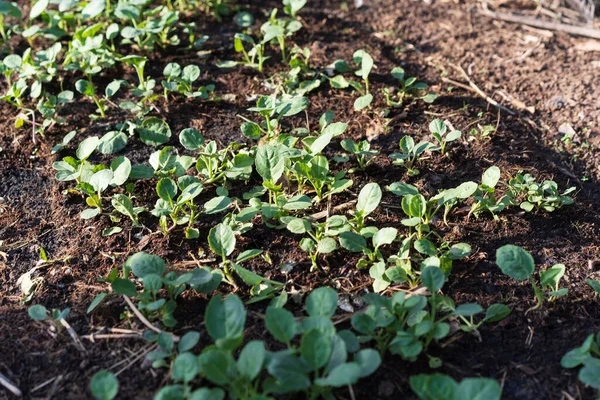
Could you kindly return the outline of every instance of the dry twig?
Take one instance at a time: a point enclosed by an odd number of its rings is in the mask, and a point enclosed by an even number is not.
[[[564,32],[569,34],[597,39],[600,39],[600,30],[588,27],[570,25],[562,23],[545,21],[535,18],[511,14],[510,13],[494,12],[486,9],[479,12],[482,14],[494,19],[527,25],[534,27],[553,31]]]
[[[125,300],[127,304],[141,322],[150,329],[159,334],[165,332],[151,324],[145,317],[137,308],[131,300],[127,295],[122,295]],[[180,338],[174,334],[170,334],[175,342],[178,342]]]
[[[16,396],[21,397],[22,393],[20,389],[15,385],[5,376],[1,373],[0,374],[0,384]]]

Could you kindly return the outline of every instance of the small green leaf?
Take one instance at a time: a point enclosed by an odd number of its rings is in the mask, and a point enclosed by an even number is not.
[[[96,373],[95,373],[91,380],[90,387],[93,396],[98,400],[111,400],[115,398],[118,392],[119,388],[119,384],[117,379],[113,373],[106,370],[102,370]]]
[[[254,380],[262,370],[266,355],[265,345],[263,341],[254,340],[256,341],[250,341],[242,350],[237,361],[237,368],[239,373],[250,381]]]
[[[47,313],[47,309],[42,305],[38,305],[40,304],[29,307],[28,311],[29,317],[36,321],[42,321],[46,319],[48,315]]]
[[[380,186],[377,183],[373,182],[365,185],[361,190],[358,197],[357,203],[356,210],[362,212],[364,216],[368,215],[376,209],[381,201],[382,193]]]
[[[235,236],[233,232],[229,226],[222,223],[215,227],[211,228],[209,232],[208,239],[209,245],[212,251],[219,256],[223,258],[227,257],[232,253],[235,248],[236,241]]]
[[[124,265],[128,268],[130,268],[136,277],[142,279],[147,275],[154,274],[161,276],[165,273],[166,267],[164,260],[160,257],[143,252],[138,252],[128,258]]]
[[[297,323],[292,313],[282,308],[268,307],[266,311],[265,320],[267,330],[279,341],[286,344],[290,343],[297,333],[298,329]]]
[[[512,245],[506,245],[499,248],[496,253],[496,262],[504,274],[505,274],[512,278],[520,281],[528,278],[534,273],[534,260],[530,253],[529,253],[520,247]]]
[[[335,290],[327,287],[323,287],[314,290],[311,292],[306,301],[306,308],[307,312],[311,317],[318,316],[330,317],[333,316],[337,307],[338,296]]]
[[[438,291],[443,287],[445,280],[445,275],[443,271],[438,267],[428,266],[423,269],[421,273],[421,278],[423,283],[432,293],[436,293]]]
[[[134,283],[127,279],[117,278],[111,284],[112,289],[114,293],[128,296],[133,297],[137,295],[137,291],[136,287]]]
[[[358,111],[359,111],[369,106],[372,102],[373,98],[372,94],[368,94],[359,97],[355,100],[354,105],[354,109]]]

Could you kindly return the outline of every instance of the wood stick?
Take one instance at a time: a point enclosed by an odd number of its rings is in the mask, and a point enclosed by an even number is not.
[[[75,345],[81,352],[85,353],[87,351],[86,350],[83,344],[75,331],[67,321],[63,318],[61,318],[60,321],[61,325],[66,328],[67,331],[73,340],[75,344]]]
[[[16,396],[21,397],[22,393],[20,389],[16,386],[5,376],[1,373],[0,374],[0,384]]]
[[[569,33],[569,34],[597,39],[600,39],[600,30],[588,27],[577,26],[554,22],[545,21],[534,18],[499,12],[495,12],[487,10],[481,10],[480,13],[494,19],[527,25],[538,28],[554,31]]]
[[[451,79],[445,77],[441,77],[442,81],[472,92],[477,94],[484,99],[489,103],[511,115],[516,115],[513,111],[501,105],[491,98],[481,92],[481,93],[470,86],[461,83]]]
[[[123,297],[128,305],[140,321],[146,326],[150,329],[159,334],[165,332],[151,324],[137,308],[131,300],[127,295],[123,295]],[[170,335],[173,337],[174,342],[178,342],[180,338],[177,336],[173,334]]]

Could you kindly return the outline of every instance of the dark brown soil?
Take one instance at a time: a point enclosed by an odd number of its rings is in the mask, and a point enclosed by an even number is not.
[[[500,302],[509,305],[514,312],[502,322],[481,327],[481,339],[467,335],[431,352],[445,361],[440,371],[458,379],[471,376],[493,377],[503,383],[505,399],[593,399],[594,393],[578,382],[575,371],[560,368],[560,357],[600,328],[600,307],[585,282],[588,277],[600,278],[600,272],[589,269],[588,262],[600,259],[600,102],[600,54],[575,49],[584,39],[526,29],[477,14],[477,4],[434,3],[403,0],[382,0],[358,9],[343,9],[341,1],[312,1],[301,14],[307,27],[294,38],[298,45],[312,49],[311,64],[322,68],[338,58],[349,59],[355,50],[365,47],[377,62],[372,92],[392,83],[386,75],[396,65],[429,82],[440,97],[432,106],[417,102],[391,112],[390,121],[375,113],[353,111],[353,94],[325,88],[310,96],[309,118],[313,125],[325,110],[335,110],[337,120],[350,122],[347,137],[368,138],[383,155],[362,174],[353,175],[355,194],[365,182],[376,181],[382,186],[402,179],[432,193],[468,180],[479,181],[483,170],[492,165],[500,166],[504,179],[522,169],[541,179],[555,179],[561,187],[577,186],[576,204],[550,213],[525,213],[512,209],[501,214],[498,222],[487,216],[468,220],[464,214],[454,215],[442,234],[472,244],[474,254],[465,261],[456,262],[446,292],[458,303],[477,302],[484,306]],[[14,129],[15,108],[0,103],[0,327],[0,371],[19,386],[27,398],[90,399],[88,384],[91,376],[102,367],[120,371],[120,399],[148,399],[168,378],[135,358],[148,345],[140,340],[85,341],[86,353],[80,352],[66,333],[52,339],[45,325],[31,321],[20,301],[19,276],[35,267],[42,247],[54,262],[42,265],[38,272],[43,281],[32,302],[51,308],[71,307],[69,322],[80,336],[104,327],[138,327],[136,321],[119,319],[124,306],[115,298],[90,315],[84,312],[95,295],[108,287],[97,280],[140,249],[162,256],[176,269],[189,268],[184,262],[204,251],[210,253],[204,237],[217,219],[205,219],[200,240],[186,241],[179,232],[167,238],[157,235],[139,237],[134,229],[103,239],[101,231],[110,226],[108,220],[81,221],[82,198],[62,192],[69,187],[56,181],[50,164],[59,158],[49,151],[69,130],[78,129],[76,140],[98,134],[128,117],[114,109],[102,124],[90,121],[93,105],[80,100],[63,109],[69,124],[54,127],[34,146],[28,129]],[[232,58],[231,39],[237,28],[229,18],[222,25],[207,17],[197,23],[210,38],[208,58],[198,59],[193,53],[177,52],[151,55],[149,73],[157,77],[169,61],[200,64],[205,81],[215,83],[217,95],[236,94],[234,102],[159,101],[157,114],[168,121],[174,134],[192,126],[217,142],[246,141],[239,132],[240,115],[253,105],[245,99],[266,92],[261,81],[281,70],[276,58],[269,63],[264,76],[241,68],[227,71],[214,67],[215,60]],[[270,229],[258,222],[251,234],[241,239],[240,248],[260,248],[271,255],[272,265],[258,258],[249,267],[273,279],[292,281],[295,289],[305,292],[318,285],[336,286],[342,296],[363,292],[369,285],[368,273],[354,269],[355,258],[338,254],[328,259],[331,270],[309,273],[310,263],[298,247],[298,236]],[[437,156],[420,164],[421,175],[411,178],[399,167],[392,166],[385,155],[394,152],[402,135],[423,137],[430,119],[446,118],[465,133],[477,124],[498,126],[489,140],[475,140],[451,146],[449,158]],[[565,263],[569,295],[537,312],[524,313],[533,304],[533,289],[503,276],[494,262],[496,248],[510,242],[531,251],[539,267]],[[412,374],[431,372],[425,359],[412,364],[390,356],[372,378],[354,388],[356,398],[413,398],[407,381]],[[536,109],[511,116],[498,110],[472,93],[443,82],[442,76],[465,82],[450,64],[462,65],[482,90],[514,109],[496,93],[501,91]],[[201,329],[205,297],[185,294],[178,305],[179,330]],[[398,227],[402,216],[398,198],[386,193],[384,203],[371,217],[380,224]],[[133,161],[144,162],[152,150],[131,140],[126,155]],[[141,203],[152,205],[157,198],[153,188],[140,183],[136,189]],[[558,127],[569,123],[576,133],[570,142],[562,142]],[[248,336],[263,336],[260,320],[248,318]],[[296,265],[288,276],[277,267],[287,261]],[[293,127],[305,124],[304,116],[289,121]],[[60,152],[60,157],[74,153],[74,145]],[[383,96],[376,96],[376,109],[384,106]],[[147,226],[157,230],[156,222],[148,217]],[[258,17],[257,1],[248,7]],[[337,397],[350,399],[350,394],[342,390]],[[0,399],[11,395],[0,389]],[[342,195],[336,202],[348,201]]]

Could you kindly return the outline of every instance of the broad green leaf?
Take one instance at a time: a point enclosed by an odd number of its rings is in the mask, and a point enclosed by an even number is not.
[[[36,18],[42,14],[44,12],[45,12],[49,4],[49,0],[39,0],[31,7],[29,16],[30,20],[32,20]]]
[[[40,304],[29,307],[28,312],[28,316],[29,314],[30,318],[36,321],[41,321],[45,320],[48,316],[46,307]]]
[[[131,297],[135,297],[137,294],[137,290],[135,284],[129,280],[125,279],[117,278],[111,283],[111,287],[114,293]]]
[[[76,155],[79,160],[86,160],[96,149],[99,143],[100,139],[95,136],[84,139],[81,143],[80,143],[76,152]]]
[[[181,353],[192,350],[200,340],[200,333],[195,331],[187,331],[181,338],[178,344],[178,352]]]
[[[492,166],[485,171],[482,177],[482,183],[487,186],[491,188],[496,186],[500,178],[500,170],[497,166]]]
[[[100,139],[97,147],[98,151],[105,155],[110,154],[114,154],[122,150],[126,147],[128,141],[128,137],[125,133],[117,131],[111,131],[106,134]]]
[[[174,381],[187,383],[192,381],[195,378],[199,371],[197,357],[192,354],[193,353],[186,352],[179,354],[175,359],[171,371],[171,377]]]
[[[162,277],[166,269],[165,261],[161,257],[143,252],[139,252],[129,257],[125,263],[125,267],[130,268],[136,277],[142,279],[146,276],[151,274],[155,274]]]
[[[480,313],[483,312],[483,309],[479,304],[475,303],[471,303],[467,304],[462,304],[457,307],[456,308],[454,312],[455,315],[461,315],[459,316],[469,317]]]
[[[501,400],[502,389],[496,380],[487,378],[466,378],[460,382],[452,400],[463,400],[467,399],[472,400]]]
[[[435,246],[432,242],[427,239],[419,239],[414,242],[414,247],[419,253],[431,256],[436,256],[437,254],[437,250]]]
[[[95,93],[95,89],[91,82],[88,81],[84,79],[79,79],[75,84],[76,90],[80,93],[86,96],[93,96]]]
[[[436,267],[429,266],[424,268],[421,272],[421,279],[423,283],[430,291],[430,292],[435,293],[440,290],[443,286],[445,281],[445,274],[440,268]]]
[[[454,396],[458,388],[458,383],[449,376],[441,374],[432,374],[430,375],[420,374],[411,376],[409,380],[410,386],[414,393],[418,395],[421,400],[455,400]],[[467,400],[466,398],[461,400]]]
[[[396,238],[398,232],[396,228],[387,227],[381,229],[377,231],[373,237],[373,245],[376,249],[383,245],[388,245],[392,243]]]
[[[89,184],[93,187],[96,192],[102,192],[107,189],[113,179],[114,175],[113,171],[109,169],[104,169],[93,174],[89,180]]]
[[[327,287],[324,287],[313,290],[306,300],[306,309],[309,316],[320,316],[329,317],[333,316],[337,307],[338,296],[335,290]]]
[[[372,102],[373,98],[372,94],[367,94],[357,98],[354,103],[354,109],[358,111],[359,111],[369,106]]]
[[[265,342],[256,340],[254,341],[250,341],[242,350],[237,361],[237,368],[239,373],[250,381],[255,379],[261,371],[266,357]]]
[[[340,364],[340,365],[335,368],[324,378],[319,378],[315,380],[315,385],[322,386],[341,387],[355,384],[361,376],[361,368],[358,363],[354,362]]]
[[[302,357],[313,371],[315,371],[325,366],[330,358],[332,352],[331,343],[331,338],[325,335],[321,332],[317,330],[311,330],[302,336],[300,348],[300,353]]]
[[[258,148],[255,158],[255,162],[256,170],[265,181],[276,183],[284,172],[285,164],[285,159],[279,146],[264,145],[259,147]]]
[[[106,370],[102,370],[94,374],[91,381],[90,385],[90,389],[93,396],[98,400],[113,400],[117,396],[119,388],[119,384],[117,379],[115,375],[111,372]]]
[[[126,156],[121,156],[114,159],[111,163],[110,167],[113,172],[113,178],[110,183],[110,184],[114,186],[118,186],[122,185],[126,182],[130,175],[132,169],[130,160]]]
[[[275,339],[288,345],[298,332],[298,325],[292,313],[282,308],[268,307],[265,316],[265,324],[267,329]]]
[[[578,379],[583,383],[595,389],[600,390],[600,359],[594,358],[590,358],[585,362],[578,375]]]
[[[208,239],[209,245],[212,251],[219,256],[223,258],[227,257],[232,253],[235,248],[236,241],[235,236],[233,232],[229,226],[221,223],[214,227],[209,231]]]
[[[368,215],[376,209],[381,201],[382,193],[380,186],[376,182],[372,182],[365,185],[361,190],[358,197],[356,210],[362,212],[364,216]]]
[[[231,294],[224,298],[217,296],[212,297],[207,307],[205,315],[205,322],[207,330],[212,339],[216,341],[222,339],[240,339],[243,335],[246,316],[246,311],[243,303],[237,295]]]
[[[207,379],[211,382],[218,385],[225,385],[230,383],[232,379],[232,375],[231,371],[234,367],[234,363],[230,355],[222,350],[214,348],[203,352],[198,358],[201,371],[205,374]]]
[[[171,130],[168,124],[164,121],[156,117],[150,117],[143,121],[140,127],[135,130],[139,135],[142,142],[149,145],[158,146],[167,142],[171,136]]]
[[[489,307],[486,311],[485,317],[485,321],[490,322],[496,322],[501,320],[507,317],[511,313],[511,309],[507,306],[503,304],[494,304]]]
[[[326,237],[320,240],[317,244],[317,249],[318,253],[323,254],[328,254],[336,250],[337,248],[337,243],[334,238]]]
[[[99,15],[103,12],[106,6],[106,0],[92,0],[82,9],[82,15],[83,19],[90,19],[94,18]]]
[[[339,236],[340,245],[344,248],[352,252],[360,252],[364,250],[367,246],[366,241],[364,237],[354,232],[346,231],[347,232],[342,232]]]
[[[179,139],[181,144],[187,149],[192,151],[199,150],[204,143],[204,138],[202,134],[197,130],[193,128],[188,128],[182,130],[179,135]]]
[[[177,187],[176,182],[169,178],[163,178],[157,183],[156,190],[159,197],[163,200],[169,203],[172,203],[177,193]]]
[[[512,245],[506,245],[499,248],[496,253],[496,262],[504,274],[505,274],[512,278],[520,281],[526,279],[532,275],[534,271],[534,260],[530,253],[529,253],[520,247]]]
[[[357,352],[354,359],[359,365],[361,370],[360,377],[363,378],[368,376],[374,373],[378,369],[381,364],[381,357],[378,351],[371,349],[367,348]]]

